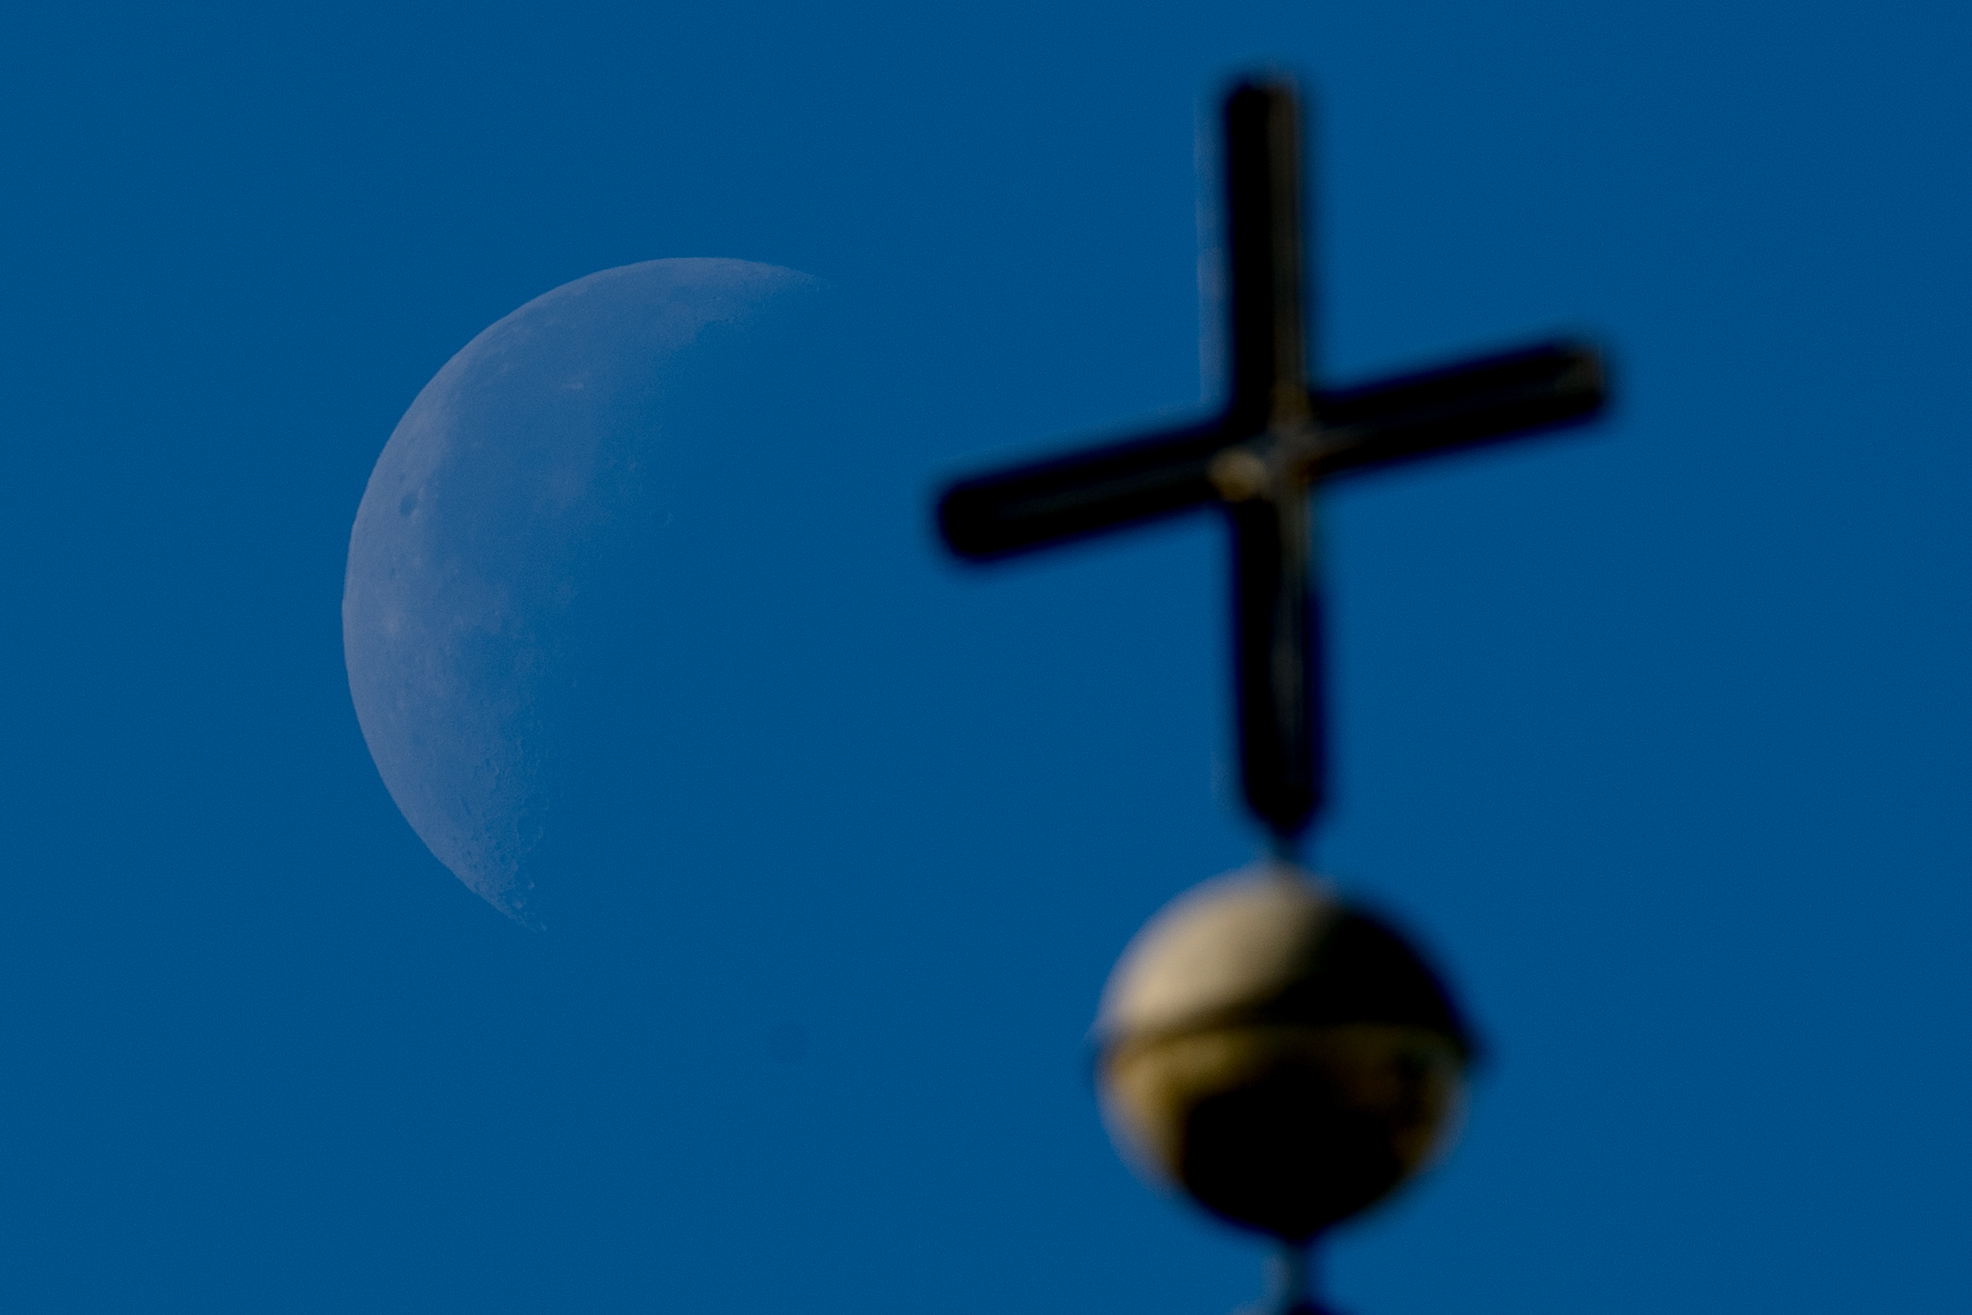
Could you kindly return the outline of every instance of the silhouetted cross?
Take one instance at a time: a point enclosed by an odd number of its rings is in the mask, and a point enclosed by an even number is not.
[[[1224,507],[1232,532],[1235,669],[1242,782],[1247,803],[1286,847],[1304,831],[1323,801],[1323,732],[1318,612],[1309,588],[1309,490],[1329,477],[1589,419],[1604,402],[1604,374],[1598,354],[1588,345],[1559,342],[1336,392],[1309,388],[1302,297],[1298,115],[1292,87],[1273,81],[1237,85],[1224,102],[1224,136],[1231,357],[1230,400],[1221,416],[1205,423],[958,482],[944,493],[937,510],[949,548],[968,559],[990,559],[1210,504]]]

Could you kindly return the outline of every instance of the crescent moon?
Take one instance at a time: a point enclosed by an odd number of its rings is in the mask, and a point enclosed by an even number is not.
[[[519,922],[540,925],[533,856],[548,830],[556,783],[566,764],[565,707],[585,633],[578,615],[602,580],[637,555],[658,550],[658,507],[676,492],[663,486],[663,444],[680,440],[675,414],[691,411],[693,386],[759,365],[756,330],[789,320],[823,285],[791,269],[736,260],[673,258],[607,269],[552,290],[481,332],[430,380],[396,426],[370,477],[352,529],[342,608],[346,668],[361,731],[394,802],[433,854],[473,891]]]

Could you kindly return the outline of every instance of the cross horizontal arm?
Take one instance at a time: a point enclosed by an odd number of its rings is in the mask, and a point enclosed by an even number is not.
[[[1514,438],[1592,418],[1606,403],[1606,371],[1595,348],[1562,340],[1449,367],[1314,395],[1320,439],[1312,473],[1317,478],[1396,464],[1430,454]]]
[[[1316,424],[1307,473],[1310,479],[1391,465],[1432,453],[1491,442],[1589,419],[1605,402],[1604,368],[1594,348],[1563,341],[1340,391],[1310,393]],[[1216,420],[961,481],[948,488],[938,505],[938,523],[948,546],[963,558],[990,559],[1183,511],[1221,499],[1210,473],[1215,458],[1228,447],[1255,436],[1229,420]]]
[[[1194,508],[1218,498],[1207,472],[1214,457],[1228,445],[1218,419],[1057,459],[1047,460],[954,483],[941,497],[937,510],[938,525],[948,546],[961,557],[989,559]]]

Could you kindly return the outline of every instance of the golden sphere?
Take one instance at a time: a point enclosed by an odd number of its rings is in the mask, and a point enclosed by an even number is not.
[[[1168,904],[1134,939],[1108,981],[1096,1026],[1103,1109],[1114,1139],[1140,1170],[1181,1187],[1205,1208],[1230,1221],[1289,1239],[1303,1239],[1375,1203],[1417,1172],[1441,1146],[1460,1102],[1470,1043],[1455,1008],[1438,980],[1404,941],[1384,923],[1341,902],[1326,884],[1285,863],[1266,863],[1210,881]]]

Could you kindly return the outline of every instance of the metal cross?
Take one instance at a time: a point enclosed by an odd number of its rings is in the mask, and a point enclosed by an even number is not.
[[[1246,802],[1285,848],[1291,848],[1319,809],[1324,796],[1319,619],[1309,582],[1309,491],[1323,479],[1586,420],[1601,410],[1605,395],[1602,362],[1593,347],[1562,341],[1334,392],[1310,388],[1302,293],[1298,112],[1293,87],[1275,80],[1236,85],[1224,103],[1224,167],[1230,315],[1230,399],[1221,415],[1204,423],[960,481],[944,492],[936,513],[947,546],[966,559],[991,559],[1208,505],[1221,506],[1231,527],[1236,691],[1242,784]]]

